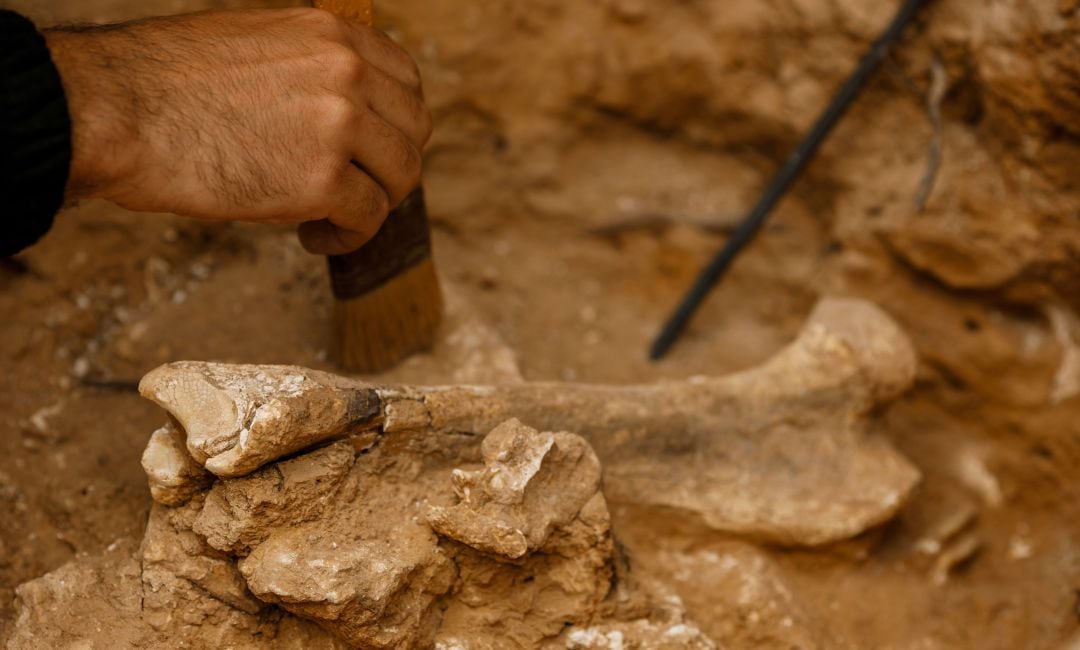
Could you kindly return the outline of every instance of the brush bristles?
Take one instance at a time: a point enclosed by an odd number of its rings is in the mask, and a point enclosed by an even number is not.
[[[375,373],[391,368],[412,354],[429,348],[433,345],[443,311],[443,301],[433,261],[429,257],[379,287],[360,297],[335,301],[334,320],[337,362],[346,370],[364,373]]]

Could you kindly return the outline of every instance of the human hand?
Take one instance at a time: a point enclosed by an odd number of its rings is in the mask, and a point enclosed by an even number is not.
[[[68,198],[105,198],[131,210],[175,213],[201,219],[300,224],[301,243],[311,252],[337,254],[355,250],[373,236],[390,210],[420,183],[421,151],[432,130],[431,116],[424,105],[418,68],[408,54],[379,31],[347,22],[317,8],[206,12],[99,27],[48,30],[46,38],[63,81],[72,117],[73,155]]]

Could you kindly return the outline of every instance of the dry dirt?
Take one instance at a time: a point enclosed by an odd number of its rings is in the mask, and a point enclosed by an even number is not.
[[[683,0],[679,2],[536,0],[401,0],[381,6],[381,22],[420,58],[437,124],[425,174],[441,276],[512,349],[526,378],[626,383],[727,372],[757,364],[791,339],[819,295],[855,295],[878,303],[903,325],[921,355],[916,387],[878,416],[877,427],[922,471],[923,483],[895,521],[858,539],[819,550],[764,548],[715,534],[691,517],[668,511],[612,503],[612,526],[634,570],[665,583],[704,631],[727,648],[1074,648],[1080,641],[1080,179],[1080,12],[1071,0],[936,0],[925,13],[779,209],[772,223],[709,301],[671,357],[656,365],[645,361],[646,344],[698,268],[714,251],[892,10],[891,4],[842,0]],[[87,203],[62,215],[46,241],[0,268],[0,310],[7,314],[0,343],[5,366],[0,393],[0,642],[11,630],[14,588],[73,559],[141,539],[151,504],[139,456],[162,416],[156,407],[135,394],[130,383],[160,363],[184,358],[331,368],[327,361],[329,293],[321,260],[304,255],[289,232],[236,225],[214,226]],[[106,20],[240,3],[187,0],[20,0],[6,3],[43,21]],[[421,355],[387,377],[395,381],[454,382],[454,370]],[[944,155],[924,211],[914,202],[936,136]],[[927,109],[935,67],[946,81],[938,129]],[[732,567],[753,568],[753,592]]]

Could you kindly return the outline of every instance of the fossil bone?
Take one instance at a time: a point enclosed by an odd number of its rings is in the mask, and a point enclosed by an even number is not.
[[[427,514],[428,522],[437,533],[483,551],[516,559],[542,547],[556,527],[564,527],[576,517],[600,488],[600,466],[593,451],[581,437],[566,433],[537,432],[514,419],[497,426],[483,441],[482,450],[485,468],[475,471],[455,470],[452,477],[459,502],[451,507],[433,506]]]
[[[149,373],[140,384],[141,393],[164,407],[186,431],[190,455],[220,477],[241,476],[272,460],[321,442],[359,434],[409,432],[433,444],[451,434],[482,435],[511,417],[539,430],[576,432],[588,439],[604,465],[605,494],[611,499],[673,507],[695,512],[714,528],[782,544],[815,545],[848,538],[889,519],[903,503],[920,477],[917,470],[882,437],[868,433],[871,411],[903,392],[914,379],[915,359],[910,342],[894,322],[874,305],[854,299],[824,299],[818,304],[796,340],[759,366],[729,375],[634,386],[615,386],[528,382],[489,386],[379,386],[298,367],[229,365],[195,362],[170,363]]]
[[[185,451],[185,433],[178,429],[171,421],[152,434],[142,457],[142,466],[147,475],[151,493],[154,500],[164,505],[174,506],[185,504],[198,489],[208,486],[214,477]]]

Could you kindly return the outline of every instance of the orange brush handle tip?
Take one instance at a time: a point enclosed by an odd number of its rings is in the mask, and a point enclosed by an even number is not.
[[[369,26],[373,24],[373,13],[374,9],[372,0],[314,0],[314,5],[316,8],[323,9],[341,17]]]

